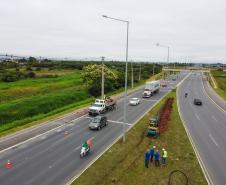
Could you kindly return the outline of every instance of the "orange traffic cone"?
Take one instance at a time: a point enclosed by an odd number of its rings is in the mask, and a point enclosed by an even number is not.
[[[12,164],[9,159],[5,165],[5,166],[7,169],[11,169],[12,168]]]
[[[64,137],[66,137],[68,135],[68,131],[65,131],[64,133]]]

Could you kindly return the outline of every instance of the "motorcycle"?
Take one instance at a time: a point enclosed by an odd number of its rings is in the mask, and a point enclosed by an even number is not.
[[[185,98],[187,98],[188,94],[186,92],[185,94]]]
[[[90,150],[89,146],[87,149],[84,147],[82,147],[80,153],[80,157],[82,158],[88,154]]]

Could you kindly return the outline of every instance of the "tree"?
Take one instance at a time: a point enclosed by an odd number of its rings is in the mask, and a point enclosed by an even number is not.
[[[84,67],[83,66],[82,77],[83,81],[89,86],[89,91],[92,95],[96,96],[100,95],[101,91],[101,87],[102,69],[102,65],[99,65],[96,64],[92,65],[88,65]],[[106,66],[104,64],[104,68],[105,88],[105,92],[108,92],[114,89],[117,85],[118,75],[116,71],[111,70]]]
[[[101,65],[93,64],[95,65],[90,65],[83,67],[82,73],[82,77],[83,81],[89,85],[94,85],[101,84],[102,70],[102,65]],[[118,77],[117,73],[112,70],[111,70],[106,66],[104,64],[104,73],[105,81],[111,80],[117,80],[118,78]]]

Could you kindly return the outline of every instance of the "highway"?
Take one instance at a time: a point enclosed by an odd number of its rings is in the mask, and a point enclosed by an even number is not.
[[[212,100],[210,100],[206,94],[203,84],[203,78],[202,74],[197,72],[190,75],[181,85],[178,90],[178,95],[180,111],[182,117],[185,125],[189,133],[200,157],[203,168],[207,175],[207,179],[209,179],[209,184],[220,185],[226,185],[226,115],[224,111],[223,111],[214,104]],[[193,104],[194,98],[198,98],[202,100],[203,104],[202,106],[197,106]],[[189,97],[185,98],[184,95],[186,91]]]
[[[86,115],[71,122],[63,125],[59,128],[23,143],[22,144],[4,151],[0,153],[0,185],[60,185],[65,184],[75,176],[80,174],[85,169],[89,166],[89,164],[105,151],[116,139],[122,135],[123,121],[123,97],[117,103],[117,109],[106,114],[109,121],[108,126],[99,131],[92,131],[87,128],[91,118]],[[152,106],[182,79],[188,74],[186,73],[181,73],[177,81],[169,81],[169,86],[161,89],[159,93],[148,99],[141,99],[141,104],[137,106],[127,106],[127,118],[126,129],[128,129]],[[93,147],[88,155],[82,159],[79,156],[82,143],[91,137],[93,140]],[[143,88],[128,96],[130,97],[141,97]],[[4,166],[8,159],[13,165],[11,169],[6,169]],[[68,131],[68,135],[65,135],[65,131]]]

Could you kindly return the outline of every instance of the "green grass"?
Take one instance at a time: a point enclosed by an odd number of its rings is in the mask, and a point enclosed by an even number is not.
[[[226,71],[222,71],[212,70],[211,73],[215,80],[217,84],[217,88],[216,89],[214,88],[215,91],[225,100],[226,100]]]
[[[18,81],[10,83],[0,83],[0,136],[3,136],[45,121],[48,119],[53,119],[60,115],[67,113],[75,109],[81,108],[87,106],[92,102],[94,98],[88,94],[86,87],[83,84],[81,77],[80,71],[76,70],[59,70],[59,76],[55,78],[39,78],[23,80]],[[121,88],[113,92],[107,94],[112,95],[120,93],[124,91],[124,88]],[[141,81],[133,85],[137,87],[143,84],[146,81]],[[58,72],[55,70],[50,73],[54,74]],[[46,70],[45,70],[42,74],[50,72]],[[159,77],[159,74],[155,75]]]
[[[116,185],[114,184],[121,185],[166,185],[168,181],[168,176],[171,171],[176,169],[184,172],[188,176],[189,184],[194,185],[206,185],[207,183],[202,172],[191,145],[187,137],[186,133],[179,116],[177,109],[176,99],[175,100],[173,106],[173,111],[171,115],[171,120],[168,126],[168,130],[164,133],[163,133],[159,139],[150,139],[145,136],[148,124],[148,119],[159,111],[164,102],[165,98],[147,114],[127,133],[126,142],[124,143],[120,140],[115,144],[74,182],[73,185]],[[144,167],[144,152],[155,144],[160,151],[163,147],[167,149],[169,157],[168,163],[166,166],[158,168],[151,165],[148,169]],[[177,174],[174,178],[175,184],[183,185],[181,176]],[[172,92],[167,96],[176,98],[176,96],[176,92]],[[95,142],[94,144],[94,150],[95,148]]]
[[[53,78],[39,78],[22,80],[10,83],[5,83],[1,82],[0,85],[0,132],[2,132],[13,128],[17,126],[20,126],[39,119],[58,113],[71,107],[76,107],[89,102],[93,100],[92,99],[82,81],[80,71],[75,70],[72,72],[65,72],[59,71],[60,76]]]

